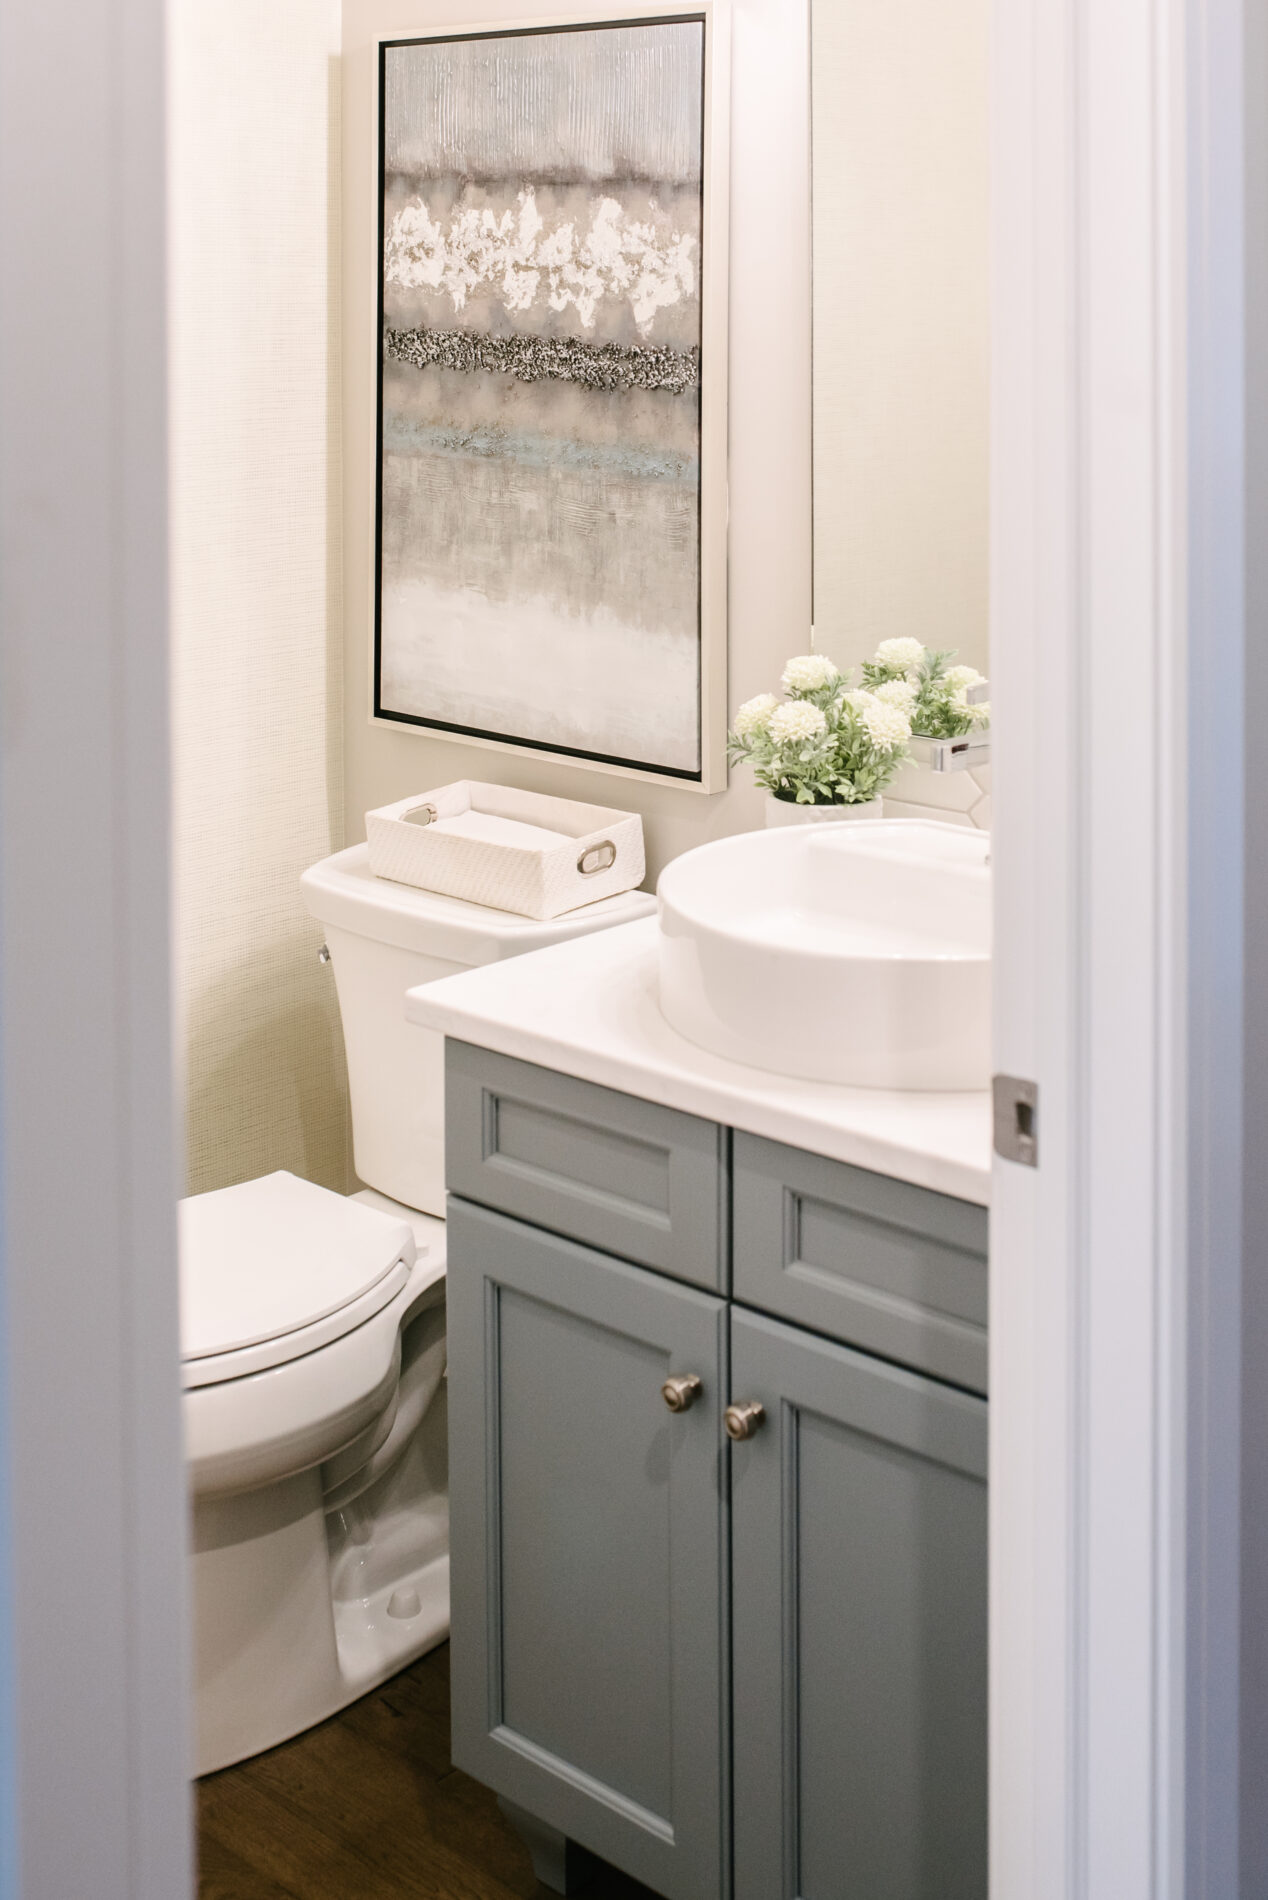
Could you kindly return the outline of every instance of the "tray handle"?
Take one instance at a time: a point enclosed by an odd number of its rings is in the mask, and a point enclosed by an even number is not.
[[[588,876],[610,868],[615,862],[617,855],[616,844],[611,840],[604,840],[588,846],[580,855],[577,861],[577,870],[583,876]]]

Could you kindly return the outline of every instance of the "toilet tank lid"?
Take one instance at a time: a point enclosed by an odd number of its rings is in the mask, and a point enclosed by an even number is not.
[[[187,1361],[234,1351],[293,1333],[352,1305],[392,1275],[400,1263],[407,1269],[415,1259],[415,1239],[410,1225],[283,1171],[186,1199],[180,1205],[181,1357]]]
[[[367,845],[359,844],[318,862],[303,873],[300,882],[305,905],[316,920],[373,940],[456,963],[474,967],[652,914],[657,906],[653,893],[629,891],[541,921],[377,877],[371,870]]]

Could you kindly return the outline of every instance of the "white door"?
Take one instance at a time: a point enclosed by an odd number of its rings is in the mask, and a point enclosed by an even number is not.
[[[1242,1046],[1242,18],[1236,0],[997,0],[994,19],[993,653],[998,1070],[1039,1084],[1037,1168],[997,1160],[992,1217],[992,1900],[1137,1900],[1185,1893],[1212,1900],[1265,1889],[1238,1883],[1237,1646],[1238,1323]]]
[[[0,1691],[0,1896],[13,1900],[177,1900],[190,1891],[184,1601],[185,1496],[180,1427],[176,1299],[174,1130],[168,1004],[168,855],[163,0],[11,0],[0,11],[0,631],[4,669],[0,838]]]

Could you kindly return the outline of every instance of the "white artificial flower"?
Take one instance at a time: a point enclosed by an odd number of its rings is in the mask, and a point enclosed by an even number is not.
[[[983,702],[969,705],[966,709],[975,727],[984,727],[990,724],[991,708],[989,702]]]
[[[772,740],[779,744],[811,740],[824,733],[827,723],[823,709],[804,701],[793,701],[777,707],[768,720],[767,729]]]
[[[905,745],[910,737],[910,724],[905,714],[896,707],[879,701],[860,713],[860,720],[872,743],[878,750],[892,752]]]
[[[858,688],[846,693],[842,697],[842,703],[849,706],[861,714],[865,709],[878,703],[876,694],[866,689]]]
[[[958,694],[967,693],[968,689],[983,682],[985,676],[972,667],[965,665],[958,665],[948,669],[943,676],[944,682],[952,692]]]
[[[910,714],[918,694],[918,687],[908,679],[884,682],[875,689],[874,698],[881,702],[895,707],[906,715]]]
[[[924,658],[925,648],[920,641],[910,637],[898,637],[882,641],[876,650],[875,661],[885,667],[905,670],[918,667]]]
[[[781,685],[786,693],[808,693],[824,689],[834,683],[839,677],[839,670],[828,656],[813,654],[791,658],[786,664],[781,679]]]
[[[746,737],[766,726],[779,703],[774,694],[764,693],[751,698],[740,706],[735,717],[734,730],[738,737]]]

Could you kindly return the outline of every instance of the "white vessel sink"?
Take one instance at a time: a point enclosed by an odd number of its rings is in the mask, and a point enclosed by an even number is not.
[[[717,1055],[776,1073],[857,1086],[912,1090],[974,1091],[989,1086],[990,906],[989,834],[950,824],[885,820],[754,832],[706,844],[671,862],[660,877],[660,1001],[666,1019],[682,1036]]]

